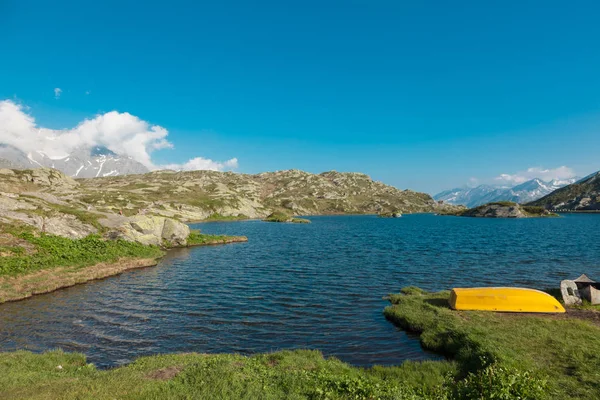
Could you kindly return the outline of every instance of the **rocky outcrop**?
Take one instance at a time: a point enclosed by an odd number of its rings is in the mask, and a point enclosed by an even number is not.
[[[553,217],[558,215],[556,215],[538,207],[532,207],[522,206],[518,204],[509,202],[499,202],[497,203],[491,203],[470,209],[458,212],[456,215],[466,217],[497,218],[520,218],[543,217]]]
[[[522,211],[518,205],[513,203],[512,205],[506,204],[495,203],[491,203],[467,210],[460,214],[461,216],[472,217],[497,218],[524,218],[527,216]]]
[[[136,216],[126,219],[128,220],[115,230],[109,233],[110,238],[118,238],[131,241],[135,241],[146,245],[150,245],[170,247],[181,247],[187,245],[187,239],[191,231],[188,226],[175,220],[163,217],[153,216]]]

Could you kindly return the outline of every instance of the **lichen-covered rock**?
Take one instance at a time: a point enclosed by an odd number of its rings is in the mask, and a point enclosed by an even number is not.
[[[22,180],[30,183],[34,183],[43,186],[48,186],[55,189],[66,188],[72,188],[80,185],[74,179],[57,170],[46,168],[38,168],[40,169],[26,170],[20,174]]]
[[[97,228],[82,222],[73,215],[67,214],[62,214],[55,216],[42,218],[42,226],[40,231],[59,236],[67,237],[73,239],[83,238],[89,235],[97,232]]]
[[[162,239],[165,240],[171,244],[171,246],[183,246],[187,245],[187,239],[190,233],[190,229],[187,225],[172,219],[165,219],[163,228],[162,233]]]
[[[129,218],[115,231],[111,232],[110,237],[139,242],[146,245],[164,246],[171,247],[185,246],[190,232],[189,226],[172,219],[156,216],[140,216],[142,215]]]

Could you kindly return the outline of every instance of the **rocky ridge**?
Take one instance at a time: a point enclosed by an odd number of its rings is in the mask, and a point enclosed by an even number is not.
[[[564,187],[544,197],[528,204],[534,206],[540,206],[550,210],[579,211],[596,211],[600,210],[600,171],[584,178],[570,185]]]
[[[366,174],[329,172],[317,175],[295,170],[248,175],[229,172],[202,171],[184,172],[161,171],[144,174],[87,179],[74,179],[57,170],[41,168],[30,170],[0,169],[0,224],[21,223],[32,226],[43,232],[73,238],[79,238],[95,233],[138,241],[145,244],[160,244],[185,245],[185,237],[189,230],[184,223],[215,217],[263,218],[274,212],[280,211],[290,215],[403,212],[402,213],[451,211],[456,207],[438,204],[427,194],[398,189],[370,179]]]

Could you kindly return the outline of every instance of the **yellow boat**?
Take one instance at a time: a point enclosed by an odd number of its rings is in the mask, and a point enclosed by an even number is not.
[[[451,307],[456,310],[472,310],[514,312],[547,313],[564,313],[565,309],[555,298],[544,292],[534,289],[510,287],[483,287],[481,288],[456,288],[452,289],[449,302]]]

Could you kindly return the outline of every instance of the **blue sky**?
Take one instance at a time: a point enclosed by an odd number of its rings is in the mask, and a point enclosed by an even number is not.
[[[315,172],[331,170],[364,172],[391,185],[432,193],[468,183],[472,177],[484,183],[501,174],[517,174],[532,167],[554,169],[565,165],[580,176],[600,169],[600,23],[600,3],[593,1],[564,2],[398,1],[210,2],[56,1],[0,0],[0,100],[8,99],[21,105],[41,128],[68,129],[87,119],[116,109],[167,129],[172,149],[155,150],[151,155],[156,166],[184,162],[198,156],[219,161],[238,158],[238,171],[250,173],[294,168]]]

